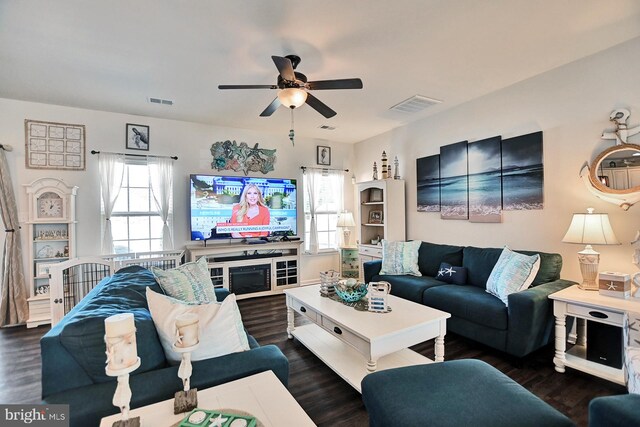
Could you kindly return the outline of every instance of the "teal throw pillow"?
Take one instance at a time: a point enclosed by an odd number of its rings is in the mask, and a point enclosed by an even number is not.
[[[386,240],[382,240],[382,251],[383,255],[380,275],[407,275],[422,276],[418,266],[418,255],[420,246],[422,242],[418,240],[409,242],[391,242]]]
[[[487,292],[501,299],[505,305],[508,305],[508,295],[514,293],[527,289],[533,281],[540,267],[540,256],[537,254],[529,256],[515,252],[505,246],[487,281],[486,288]]]
[[[157,281],[166,294],[181,301],[200,304],[213,302],[217,301],[213,285],[210,277],[206,258],[202,257],[197,261],[184,264],[176,268],[169,270],[164,270],[154,267],[149,267]]]

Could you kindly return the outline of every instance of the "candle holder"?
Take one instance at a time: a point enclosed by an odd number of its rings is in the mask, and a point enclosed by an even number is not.
[[[129,418],[130,401],[132,394],[129,384],[129,374],[141,366],[141,361],[137,354],[136,331],[133,313],[122,313],[105,318],[105,339],[107,357],[105,371],[108,376],[117,377],[117,385],[113,399],[113,405],[119,408],[122,416],[120,420],[113,423],[113,427],[140,427],[140,417]]]
[[[173,346],[173,350],[181,354],[182,358],[178,371],[178,376],[183,380],[183,390],[175,393],[174,398],[174,414],[184,413],[192,410],[196,408],[198,403],[197,394],[197,388],[191,389],[190,386],[190,379],[192,372],[191,353],[198,348],[199,344],[188,347],[179,347],[174,344]]]
[[[193,313],[184,313],[176,317],[176,340],[173,345],[173,350],[182,355],[178,375],[183,380],[183,390],[175,393],[174,400],[174,414],[184,413],[192,410],[196,408],[198,403],[197,394],[197,388],[190,389],[190,378],[192,373],[191,356],[191,352],[195,351],[199,345],[199,319],[197,315]]]
[[[127,368],[116,370],[112,370],[107,366],[105,369],[107,376],[117,377],[117,385],[113,400],[113,405],[118,407],[121,412],[122,418],[111,425],[114,427],[140,427],[140,417],[129,418],[130,402],[132,394],[129,384],[129,374],[142,365],[139,356],[135,364]]]

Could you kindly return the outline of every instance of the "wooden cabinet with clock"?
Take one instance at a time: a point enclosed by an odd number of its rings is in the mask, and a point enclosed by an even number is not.
[[[51,307],[49,283],[49,269],[51,265],[75,257],[76,238],[75,233],[76,224],[75,205],[75,199],[78,187],[69,186],[60,180],[52,178],[43,178],[25,186],[28,200],[28,230],[27,235],[29,239],[28,251],[27,278],[30,284],[29,313],[27,327],[33,327],[44,324],[49,324],[51,320]]]

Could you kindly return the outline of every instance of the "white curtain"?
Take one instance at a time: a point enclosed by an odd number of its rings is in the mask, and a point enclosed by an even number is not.
[[[0,326],[14,325],[25,323],[28,318],[28,308],[20,238],[17,207],[7,161],[4,150],[0,148],[0,213],[6,234],[2,257],[2,262],[0,274],[1,279],[0,286],[1,295],[0,306]]]
[[[318,239],[316,217],[316,211],[319,201],[322,174],[322,170],[312,169],[306,169],[304,173],[306,178],[306,190],[308,197],[310,219],[310,234],[307,248],[307,252],[311,254],[318,254]]]
[[[99,166],[100,182],[102,202],[102,216],[104,223],[102,237],[102,254],[111,254],[114,252],[112,231],[110,218],[118,195],[122,186],[125,167],[124,154],[99,153]]]
[[[172,219],[173,209],[172,197],[173,191],[173,161],[169,158],[154,158],[152,157],[148,159],[148,167],[152,192],[156,207],[163,222],[162,236],[163,242],[163,250],[169,250],[173,249],[173,241],[171,231],[170,223]]]
[[[329,180],[332,191],[334,204],[339,217],[342,212],[344,208],[344,199],[343,195],[344,191],[344,172],[340,170],[331,170],[327,172],[328,176],[327,177]],[[336,250],[340,245],[342,237],[342,230],[336,227],[336,234],[335,238],[336,246]]]

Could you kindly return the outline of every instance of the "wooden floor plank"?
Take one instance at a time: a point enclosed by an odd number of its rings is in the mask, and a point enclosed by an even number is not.
[[[357,392],[295,339],[289,340],[286,333],[286,312],[284,296],[280,295],[238,301],[245,326],[261,345],[276,344],[290,360],[290,372],[289,391],[318,426],[368,426],[368,418],[360,396]],[[445,338],[445,360],[472,358],[483,360],[494,366],[569,417],[579,426],[587,426],[588,404],[593,397],[626,393],[625,387],[569,369],[564,375],[555,372],[552,361],[554,349],[550,346],[536,352],[523,360],[513,358],[505,354],[450,333]],[[41,400],[41,365],[39,340],[49,329],[46,325],[31,329],[20,327],[0,329],[0,403],[35,403]],[[429,358],[434,359],[434,340],[412,347],[413,350]],[[307,321],[296,314],[296,324],[302,324]]]

